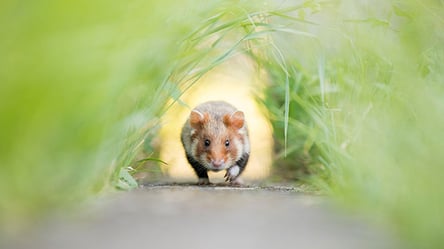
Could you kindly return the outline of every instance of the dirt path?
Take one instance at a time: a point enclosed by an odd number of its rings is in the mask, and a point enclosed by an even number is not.
[[[362,222],[338,214],[331,210],[325,197],[303,194],[292,188],[278,187],[263,188],[255,187],[238,188],[218,186],[202,187],[187,185],[153,185],[97,201],[80,214],[59,217],[6,247],[13,249],[31,248],[36,249],[48,249],[52,248],[75,249],[93,248],[97,249],[148,248],[158,249],[165,248],[191,248],[195,249],[206,248],[307,248],[350,249],[375,248],[396,248],[389,237]]]

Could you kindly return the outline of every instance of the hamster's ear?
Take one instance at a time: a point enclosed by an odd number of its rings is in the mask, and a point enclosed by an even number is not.
[[[189,118],[191,127],[195,129],[197,129],[201,127],[206,121],[208,119],[208,115],[207,113],[203,114],[200,112],[196,110],[193,110],[191,113]]]
[[[241,129],[244,125],[244,113],[241,111],[237,111],[230,115],[228,115],[228,114],[224,116],[224,123],[227,127],[231,127],[230,126],[236,129]]]

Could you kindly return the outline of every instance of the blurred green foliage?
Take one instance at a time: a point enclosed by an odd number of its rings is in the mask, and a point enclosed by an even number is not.
[[[176,59],[181,41],[193,28],[203,11],[211,7],[211,3],[195,5],[190,1],[182,1],[180,5],[173,1],[134,1],[130,3],[113,1],[81,1],[69,2],[46,1],[26,2],[5,0],[0,3],[0,162],[0,224],[18,225],[23,221],[59,206],[67,205],[86,198],[107,186],[112,175],[112,181],[118,181],[120,168],[128,165],[144,142],[145,137],[150,136],[174,88],[163,86],[165,79]]]
[[[442,62],[444,58],[444,37],[442,32],[444,5],[442,1],[346,1],[334,2],[308,1],[312,4],[317,2],[319,9],[307,8],[292,13],[293,17],[303,18],[305,23],[286,17],[276,21],[300,32],[309,32],[314,37],[273,34],[275,45],[281,52],[285,66],[279,71],[272,67],[270,72],[272,83],[266,102],[271,114],[276,133],[278,153],[283,154],[286,146],[287,158],[278,158],[276,168],[283,167],[287,178],[300,178],[307,171],[316,173],[313,182],[351,207],[373,215],[380,221],[396,228],[411,244],[413,248],[442,248],[444,232],[441,227],[444,222],[444,193],[441,182],[444,172],[442,150],[444,146],[444,68]],[[309,165],[298,158],[308,158]],[[288,123],[285,116],[288,112]]]
[[[282,69],[276,67],[276,65],[270,64],[267,67],[273,87],[269,87],[266,91],[267,98],[262,101],[263,105],[267,106],[274,129],[275,139],[275,154],[273,172],[275,180],[282,181],[309,181],[311,176],[327,179],[329,173],[322,160],[322,155],[318,146],[319,140],[317,140],[321,131],[319,124],[323,122],[323,113],[318,113],[321,102],[321,93],[319,85],[319,78],[315,75],[306,74],[296,67],[289,68],[288,84],[285,83],[287,75]],[[288,120],[287,122],[285,116],[286,110],[288,110]],[[288,105],[286,105],[285,97],[287,93]]]
[[[237,52],[248,54],[268,73],[270,83],[264,103],[270,114],[276,137],[276,169],[286,178],[292,180],[311,177],[312,182],[353,208],[364,211],[393,226],[417,248],[440,248],[443,242],[444,202],[441,181],[443,177],[444,119],[444,36],[442,32],[444,5],[443,1],[350,1],[300,1],[296,3],[281,2],[217,1],[196,4],[195,0],[154,2],[78,1],[71,3],[48,1],[25,3],[7,0],[0,3],[0,216],[1,224],[15,224],[62,205],[67,205],[86,198],[111,183],[118,186],[135,184],[126,170],[119,170],[131,164],[137,152],[143,148],[148,155],[153,149],[149,142],[155,134],[159,116],[169,107],[170,99],[179,99],[182,92],[204,74]]]

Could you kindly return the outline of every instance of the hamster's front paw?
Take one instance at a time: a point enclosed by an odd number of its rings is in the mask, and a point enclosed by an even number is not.
[[[208,178],[199,178],[198,181],[197,185],[209,185],[210,183],[210,182]]]
[[[227,169],[226,173],[224,177],[226,182],[234,183],[236,179],[239,175],[240,171],[240,167],[237,165],[235,165]]]

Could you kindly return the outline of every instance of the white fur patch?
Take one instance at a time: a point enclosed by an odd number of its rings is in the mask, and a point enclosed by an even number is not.
[[[235,161],[238,161],[242,156],[245,151],[245,149],[244,145],[242,145],[241,141],[238,139],[233,139],[232,143],[233,142],[235,146],[235,147],[239,149],[239,151],[238,151],[236,156]]]
[[[231,178],[234,178],[239,175],[240,169],[241,168],[237,165],[234,165],[234,166],[228,169],[229,173]]]
[[[249,155],[250,151],[250,144],[248,139],[246,139],[244,143],[243,152],[243,154],[248,153]]]

